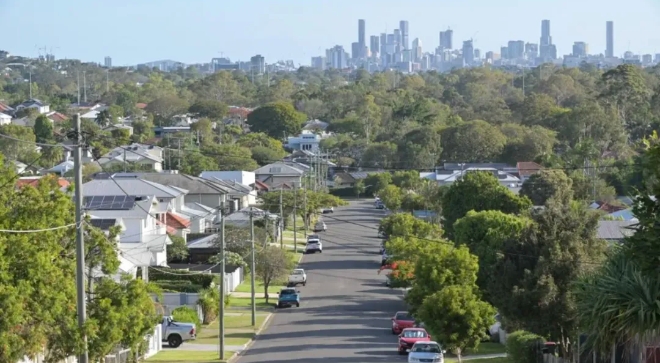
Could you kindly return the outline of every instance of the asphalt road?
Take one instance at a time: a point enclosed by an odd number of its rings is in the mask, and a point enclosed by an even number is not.
[[[323,244],[323,254],[304,255],[301,267],[305,269],[308,277],[307,286],[298,288],[301,293],[301,306],[277,310],[267,328],[248,350],[244,351],[236,362],[241,363],[255,363],[260,362],[283,363],[344,362],[357,363],[384,362],[405,362],[406,358],[398,355],[396,348],[396,336],[391,334],[391,318],[396,311],[404,309],[400,290],[392,290],[385,286],[385,274],[378,275],[381,257],[378,253],[380,241],[377,237],[377,226],[384,213],[374,208],[372,199],[349,203],[348,207],[336,208],[335,213],[323,217],[329,231],[320,234]]]

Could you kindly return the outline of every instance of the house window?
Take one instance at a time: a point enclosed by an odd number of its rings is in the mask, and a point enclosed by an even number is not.
[[[282,168],[280,167],[271,167],[269,170],[270,173],[280,173],[282,172]]]

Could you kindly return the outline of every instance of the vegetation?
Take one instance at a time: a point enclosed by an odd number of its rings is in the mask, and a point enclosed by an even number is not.
[[[263,283],[265,302],[267,305],[269,302],[269,288],[271,284],[284,279],[291,271],[294,266],[293,266],[286,250],[275,246],[267,246],[261,250],[256,254],[255,269],[255,276],[259,278]]]

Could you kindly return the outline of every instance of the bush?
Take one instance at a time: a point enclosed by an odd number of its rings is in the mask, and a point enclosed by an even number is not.
[[[355,192],[355,188],[351,187],[347,187],[343,188],[333,188],[329,189],[329,194],[339,197],[356,197],[357,195]]]
[[[174,320],[176,321],[190,323],[194,323],[197,330],[201,326],[198,314],[196,310],[191,308],[187,306],[180,306],[172,311],[172,315]]]
[[[541,355],[542,357],[542,348],[545,341],[543,338],[537,335],[523,330],[520,330],[507,335],[506,348],[507,355],[512,363],[533,363],[539,361]]]
[[[168,273],[169,271],[164,272],[159,269],[152,268],[148,270],[150,282],[167,281],[186,281],[192,284],[202,286],[202,288],[210,288],[217,278],[217,275],[213,274],[192,273],[188,274],[181,270],[171,269],[172,273]],[[197,292],[197,290],[192,292]]]
[[[200,285],[194,284],[188,281],[180,281],[163,280],[159,281],[154,281],[153,284],[159,287],[164,292],[169,292],[192,293],[196,293],[204,289],[204,287]]]
[[[210,288],[200,291],[199,296],[198,303],[202,309],[204,319],[203,324],[209,324],[215,320],[218,316],[220,294],[218,288]]]

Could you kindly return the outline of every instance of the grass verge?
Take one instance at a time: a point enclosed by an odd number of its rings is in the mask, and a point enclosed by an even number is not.
[[[231,297],[230,295],[228,308],[237,307],[242,307],[242,308],[251,306],[251,298],[247,297],[248,298],[238,297]],[[257,308],[271,308],[275,306],[274,301],[275,303],[277,295],[270,297],[269,302],[267,304],[264,297],[254,299]]]
[[[511,363],[511,361],[506,357],[499,357],[497,358],[489,358],[475,359],[471,359],[467,361],[469,363]],[[456,358],[445,358],[445,363],[458,363],[458,359]],[[465,360],[463,361],[466,362]]]
[[[249,279],[245,279],[235,290],[235,292],[251,293],[251,284]],[[267,291],[272,294],[279,292],[280,290],[285,284],[284,282],[277,282],[270,285]],[[258,295],[263,295],[264,291],[264,286],[262,281],[257,280],[256,283],[255,290]]]
[[[479,345],[476,349],[468,349],[464,354],[465,356],[472,355],[500,354],[506,353],[506,346],[503,344],[492,342],[484,342]],[[497,362],[492,362],[495,363]]]
[[[222,360],[218,359],[218,353],[214,351],[187,351],[166,348],[154,356],[146,360],[148,362],[175,363],[173,362],[181,363],[179,362],[194,363],[216,363],[225,362],[235,354],[234,352],[225,352],[225,356],[226,360]]]
[[[237,316],[233,315],[225,317],[225,345],[243,345],[247,343],[253,338],[256,331],[261,328],[269,314],[258,314],[256,317],[256,327],[251,326],[251,313],[245,313]],[[211,324],[202,327],[198,333],[196,340],[189,342],[189,344],[217,344],[219,337],[218,333],[219,321],[216,321]]]

